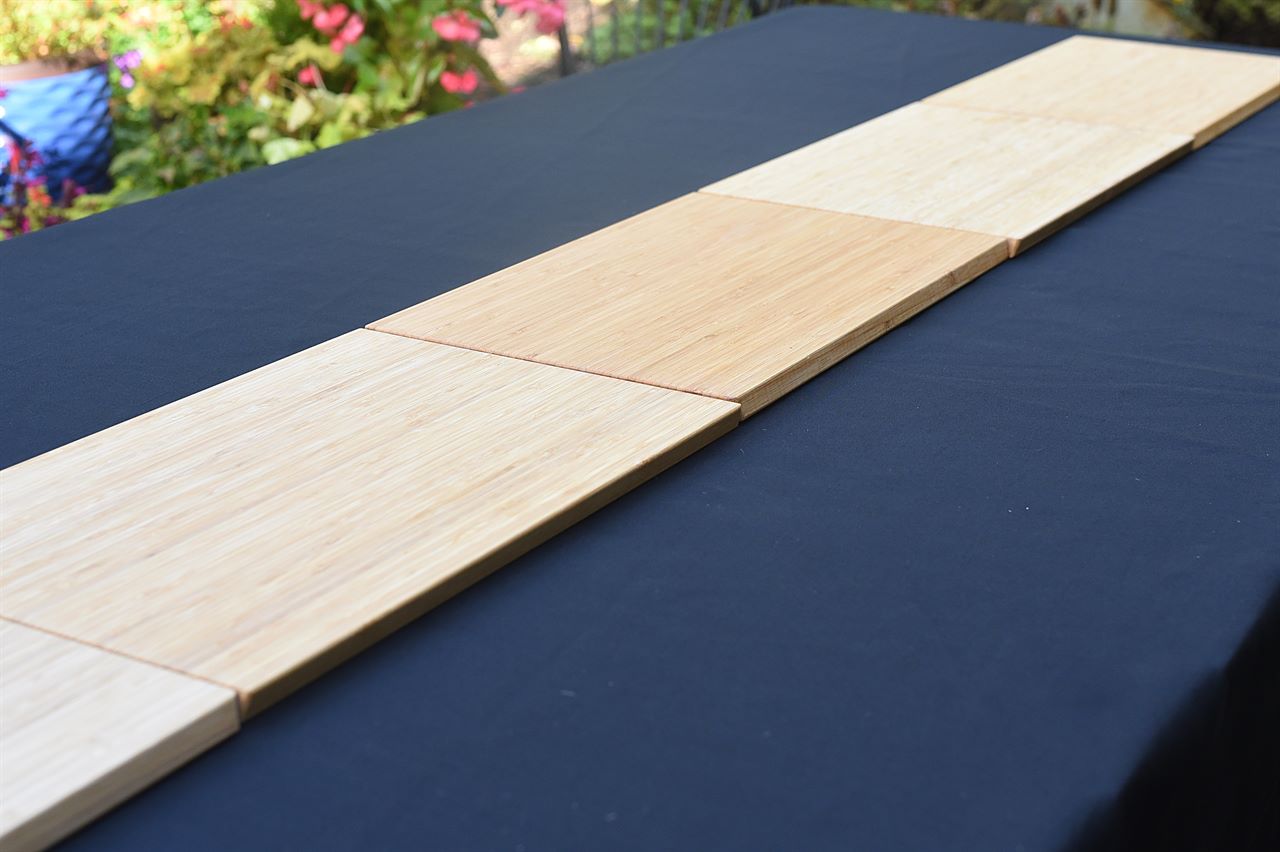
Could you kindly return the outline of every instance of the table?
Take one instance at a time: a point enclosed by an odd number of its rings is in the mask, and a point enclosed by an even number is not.
[[[1262,841],[1278,830],[1254,784],[1235,797],[1221,782],[1248,770],[1273,784],[1266,710],[1280,705],[1274,680],[1280,577],[1279,340],[1280,109],[1271,108],[813,380],[716,443],[245,725],[241,733],[71,839],[70,848],[714,848],[1025,849],[1192,844],[1228,830]],[[238,176],[1,245],[4,465],[13,463],[290,354],[1065,37],[1067,31],[841,9],[794,9],[710,38],[268,169]]]

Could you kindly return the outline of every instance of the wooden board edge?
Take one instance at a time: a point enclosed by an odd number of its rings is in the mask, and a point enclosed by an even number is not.
[[[1194,132],[1149,124],[1085,119],[1079,117],[1067,119],[1058,117],[1048,112],[1038,112],[1028,109],[1007,109],[995,104],[976,105],[955,102],[947,95],[952,91],[1038,54],[1068,43],[1077,41],[1096,42],[1117,42],[1184,49],[1209,53],[1238,53],[1221,48],[1182,44],[1172,44],[1122,37],[1107,37],[1085,34],[1074,34],[921,98],[919,103],[994,112],[1003,114],[1073,121],[1081,123],[1166,134],[1191,135],[1193,139],[1192,150],[1198,150],[1230,129],[1280,99],[1280,82],[1232,110],[1209,125]],[[1271,54],[1252,54],[1247,51],[1238,51],[1244,55],[1271,56]]]
[[[1027,249],[1083,217],[1149,177],[1192,152],[1193,137],[1183,134],[1162,134],[1171,138],[1180,138],[1180,144],[1143,167],[1072,209],[1028,232],[1009,236],[1011,257],[1015,257]]]
[[[116,768],[52,807],[31,819],[0,839],[0,847],[9,852],[43,849],[67,837],[152,785],[239,730],[239,719],[235,692],[228,689],[226,703],[210,710],[184,731],[175,733],[157,743],[136,760]]]
[[[98,777],[0,836],[0,848],[6,852],[25,852],[44,849],[66,838],[240,730],[240,718],[236,693],[230,688],[132,657],[122,656],[102,647],[43,630],[6,617],[11,623],[112,656],[119,656],[133,664],[155,668],[175,678],[180,677],[198,682],[211,692],[218,691],[224,693],[222,700],[191,721],[182,729],[165,736],[131,759]]]
[[[723,413],[704,427],[662,452],[642,462],[620,477],[601,486],[578,502],[563,509],[533,529],[500,546],[482,558],[465,566],[443,581],[425,590],[289,670],[255,688],[238,688],[241,717],[249,719],[349,659],[370,647],[486,577],[731,431],[741,420],[741,407],[732,401],[715,400],[724,406]]]
[[[947,273],[931,284],[914,292],[912,296],[883,311],[875,317],[821,347],[790,368],[751,389],[740,398],[743,420],[747,419],[922,311],[1009,258],[1010,244],[1003,236],[985,234],[993,241],[988,248],[957,269]]]
[[[1253,99],[1237,108],[1208,127],[1196,132],[1192,145],[1193,150],[1198,150],[1221,135],[1280,99],[1280,82],[1277,82],[1272,88],[1263,92]]]

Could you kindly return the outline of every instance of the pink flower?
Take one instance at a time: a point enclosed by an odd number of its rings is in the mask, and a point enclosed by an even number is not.
[[[565,14],[564,0],[494,0],[498,5],[507,7],[518,16],[532,14],[537,17],[536,30],[547,35],[556,32],[564,22]]]
[[[468,69],[464,72],[444,71],[439,78],[441,86],[447,92],[455,94],[471,94],[476,90],[479,80],[477,72],[473,69]]]
[[[312,63],[301,70],[298,74],[298,82],[303,85],[317,87],[323,85],[323,81],[320,70],[316,64]]]
[[[545,34],[555,33],[563,24],[565,16],[565,11],[562,0],[551,0],[542,5],[537,11],[537,21],[536,28],[538,32]]]
[[[353,13],[339,34],[339,37],[351,44],[355,43],[361,36],[365,30],[365,25],[361,17]]]
[[[298,0],[298,4],[302,20],[308,20],[318,13],[323,12],[323,6],[319,3],[312,0]]]
[[[333,35],[348,17],[349,9],[343,4],[339,3],[327,9],[322,8],[313,15],[312,23],[315,28],[326,35]]]
[[[346,45],[354,44],[364,32],[364,23],[358,14],[352,14],[340,31],[333,38],[330,43],[331,49],[336,53],[340,53],[344,50]]]
[[[433,29],[445,40],[473,43],[479,40],[481,36],[481,26],[463,10],[454,10],[450,13],[440,15],[433,19],[432,24]]]

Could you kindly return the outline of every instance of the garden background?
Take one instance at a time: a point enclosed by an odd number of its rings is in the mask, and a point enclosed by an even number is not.
[[[235,172],[287,160],[375,132],[521,91],[522,87],[736,24],[782,5],[776,0],[246,0],[0,0],[0,239],[10,238]],[[1200,38],[1280,47],[1280,0],[835,0],[843,4],[1099,29],[1130,34]]]

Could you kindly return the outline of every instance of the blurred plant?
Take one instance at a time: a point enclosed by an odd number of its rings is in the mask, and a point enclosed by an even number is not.
[[[1211,37],[1246,44],[1280,47],[1280,0],[1173,0],[1181,5],[1191,5],[1196,15],[1205,22],[1211,33]]]
[[[553,34],[563,25],[565,17],[565,5],[564,0],[495,0],[499,16],[507,9],[518,16],[530,14],[536,17],[535,29],[542,34]]]
[[[88,62],[100,61],[105,57],[113,20],[122,10],[123,0],[0,0],[0,66],[32,60],[82,58]]]
[[[69,179],[63,182],[60,201],[54,202],[47,185],[47,166],[43,157],[29,141],[4,121],[0,119],[0,135],[6,136],[8,157],[0,176],[0,240],[39,230],[78,217],[82,213],[72,210],[74,201],[84,195],[84,190]],[[5,94],[0,88],[0,99]]]
[[[55,12],[82,30],[100,53],[110,50],[117,152],[110,168],[116,187],[104,196],[75,195],[71,206],[56,213],[39,206],[39,193],[27,192],[14,204],[27,207],[28,229],[159,194],[260,165],[275,163],[469,104],[484,81],[496,93],[507,89],[477,50],[478,42],[497,33],[480,0],[157,0],[107,3],[85,0],[0,0],[0,4],[40,4],[43,16],[30,12],[31,27],[45,27]],[[563,0],[499,0],[499,10],[537,16],[540,30],[563,22]]]
[[[431,26],[432,18],[449,11],[473,21],[483,33],[493,35],[493,27],[474,0],[355,0],[327,5],[309,0],[250,3],[207,3],[213,24],[199,31],[192,26],[165,45],[146,45],[116,58],[123,103],[117,118],[120,150],[111,167],[117,183],[112,199],[121,202],[152,195],[266,163],[274,163],[463,105],[465,92],[451,91],[439,78],[450,68],[474,74],[479,67],[497,89],[502,86],[468,42],[444,40]]]

